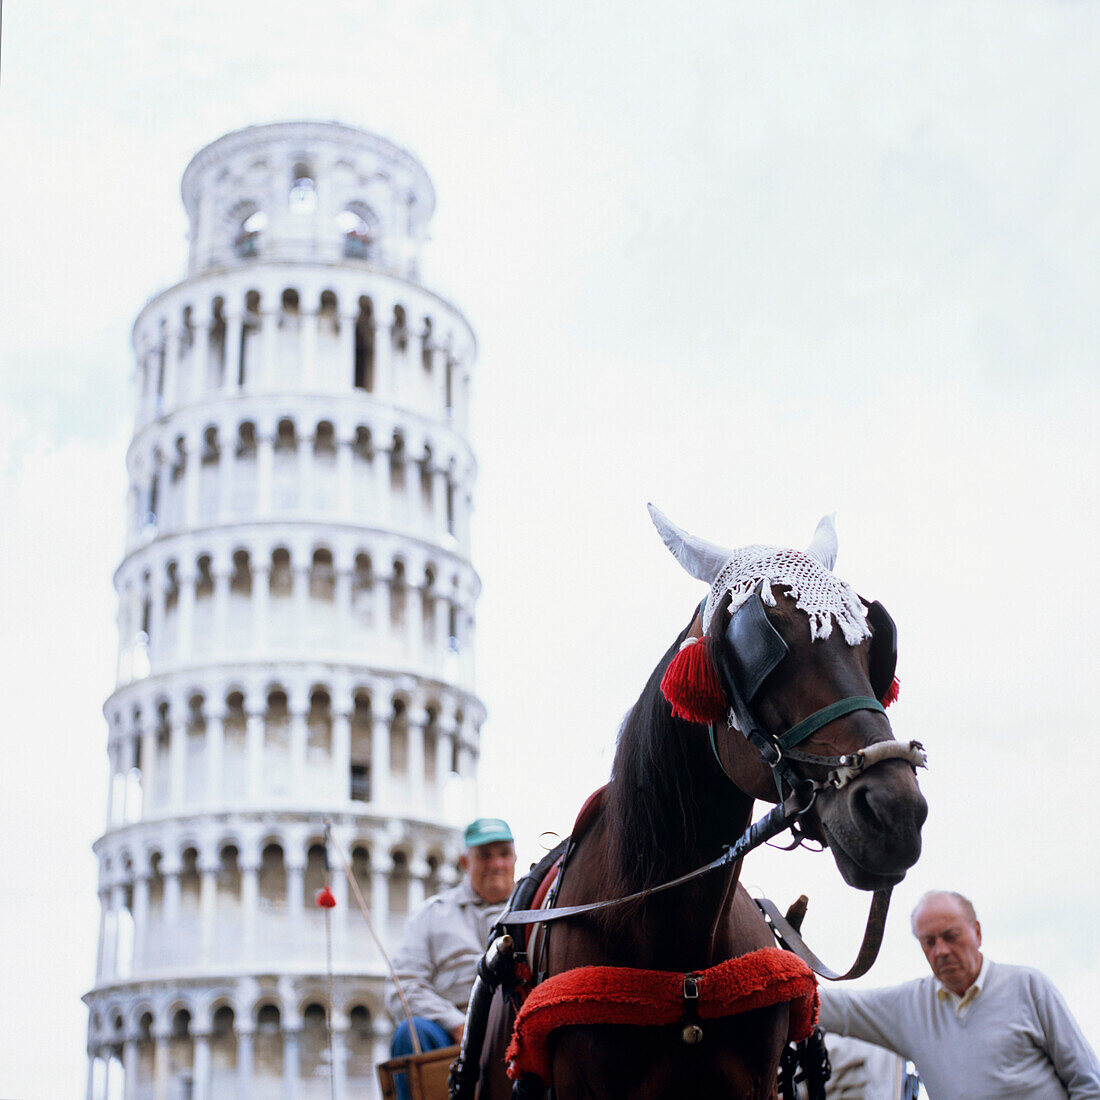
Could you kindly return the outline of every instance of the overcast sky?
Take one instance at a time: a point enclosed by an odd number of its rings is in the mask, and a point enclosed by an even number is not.
[[[543,830],[568,831],[581,800],[606,779],[619,720],[703,592],[665,552],[645,513],[651,499],[681,525],[717,543],[806,545],[820,514],[837,511],[840,575],[889,608],[899,624],[901,699],[890,712],[897,736],[928,746],[926,851],[896,895],[883,956],[865,985],[908,979],[925,971],[906,916],[924,889],[953,887],[974,897],[992,958],[1038,966],[1057,982],[1094,1045],[1100,1041],[1096,775],[1097,512],[1096,451],[1100,157],[1099,8],[1094,2],[716,3],[373,0],[74,4],[6,4],[0,78],[0,435],[3,439],[0,622],[7,718],[0,769],[0,952],[0,1096],[32,1099],[82,1095],[86,1015],[78,997],[92,984],[98,907],[91,844],[104,825],[107,729],[99,711],[113,687],[114,569],[122,550],[125,445],[131,420],[129,326],[147,297],[183,276],[186,246],[178,177],[195,150],[233,128],[291,118],[336,119],[385,134],[421,158],[439,194],[425,281],[457,300],[479,335],[473,442],[479,460],[473,555],[485,587],[478,611],[478,686],[490,712],[483,733],[481,810],[510,818],[528,861]],[[784,905],[802,890],[812,895],[807,935],[834,966],[851,961],[867,899],[844,886],[828,855],[754,854],[742,877]]]

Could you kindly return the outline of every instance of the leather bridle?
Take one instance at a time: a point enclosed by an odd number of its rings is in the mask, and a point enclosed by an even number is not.
[[[712,648],[716,669],[729,706],[727,728],[739,730],[756,749],[762,761],[771,769],[781,801],[784,781],[790,789],[816,793],[829,787],[840,789],[872,765],[890,759],[904,759],[915,768],[927,766],[926,755],[920,742],[903,743],[893,740],[879,742],[851,754],[828,756],[806,752],[795,748],[832,721],[862,709],[885,714],[885,706],[873,696],[848,696],[821,708],[781,734],[773,735],[762,727],[751,704],[767,678],[788,654],[788,645],[768,619],[759,587],[731,616],[723,636]],[[878,682],[871,685],[883,697],[893,677],[896,660],[896,634],[891,620],[881,605],[873,604],[874,615],[890,635],[889,642],[894,652],[883,662],[872,652],[872,665],[878,665]],[[799,774],[791,764],[804,763],[833,769],[824,781],[811,780]],[[710,747],[727,777],[718,752],[714,723],[709,726]]]

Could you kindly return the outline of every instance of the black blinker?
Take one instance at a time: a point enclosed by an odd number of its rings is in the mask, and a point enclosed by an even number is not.
[[[897,660],[897,632],[895,623],[881,603],[875,601],[868,605],[867,619],[872,632],[869,654],[869,669],[870,679],[875,698],[884,699],[891,687],[895,673]]]
[[[758,588],[731,617],[721,644],[714,647],[715,663],[727,697],[734,698],[729,685],[736,685],[745,704],[750,703],[767,677],[788,653],[788,647],[782,637],[768,619]]]

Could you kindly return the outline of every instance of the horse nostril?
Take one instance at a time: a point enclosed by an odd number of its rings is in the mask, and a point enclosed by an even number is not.
[[[918,791],[909,799],[899,799],[894,789],[876,782],[870,777],[862,777],[849,787],[850,794],[849,811],[854,819],[866,828],[899,835],[909,830],[919,831],[927,816],[927,802]]]
[[[876,826],[880,824],[880,818],[873,805],[872,788],[865,784],[854,787],[850,793],[852,815],[869,825]]]

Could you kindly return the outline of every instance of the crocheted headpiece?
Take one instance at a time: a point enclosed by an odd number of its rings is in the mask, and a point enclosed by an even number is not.
[[[755,544],[732,551],[706,542],[678,528],[652,504],[648,504],[649,513],[665,544],[688,573],[711,586],[701,614],[704,640],[714,616],[726,595],[730,594],[730,614],[737,610],[760,584],[762,602],[773,607],[776,603],[772,585],[784,587],[809,619],[812,640],[829,638],[835,621],[849,645],[855,645],[872,635],[864,604],[853,588],[832,573],[838,548],[833,515],[823,516],[806,551]],[[704,722],[725,711],[720,690],[711,675],[704,676],[703,653],[685,653],[666,676],[669,686],[665,691],[677,716]],[[696,639],[685,639],[685,647],[691,647]]]
[[[766,605],[775,606],[771,585],[785,587],[796,601],[796,607],[809,616],[812,640],[829,637],[835,619],[849,645],[855,645],[871,635],[863,603],[852,587],[835,576],[831,571],[836,559],[837,539],[832,514],[820,520],[810,545],[804,552],[765,545],[752,545],[735,550],[727,550],[692,536],[669,521],[653,504],[648,507],[652,519],[667,546],[687,572],[711,586],[704,608],[702,627],[705,635],[715,613],[727,593],[731,594],[730,613],[736,611],[759,583],[763,582],[761,596]]]

